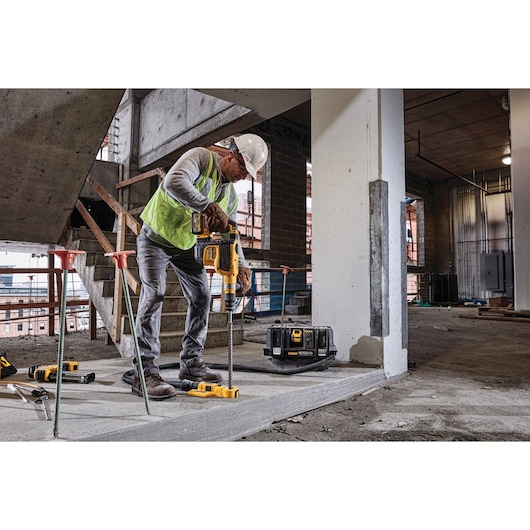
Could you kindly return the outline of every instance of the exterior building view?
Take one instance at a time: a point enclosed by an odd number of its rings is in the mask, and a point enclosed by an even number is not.
[[[24,285],[20,286],[14,285],[10,275],[4,275],[2,284],[0,284],[0,338],[28,335],[49,335],[52,328],[56,334],[60,328],[60,312],[59,307],[50,307],[50,301],[47,287],[36,287]],[[88,329],[89,321],[89,311],[87,305],[68,305],[66,315],[66,333]],[[73,290],[66,295],[67,303],[76,300],[87,300],[88,296],[84,287],[77,284]],[[50,319],[53,319],[53,324],[50,329]]]

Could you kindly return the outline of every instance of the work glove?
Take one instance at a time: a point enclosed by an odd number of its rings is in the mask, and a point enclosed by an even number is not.
[[[237,282],[241,287],[236,294],[240,296],[246,293],[250,289],[252,272],[249,268],[240,267],[238,273]]]
[[[230,228],[228,218],[226,214],[221,208],[218,203],[211,203],[202,213],[206,222],[208,229],[212,232],[224,233],[229,232]]]

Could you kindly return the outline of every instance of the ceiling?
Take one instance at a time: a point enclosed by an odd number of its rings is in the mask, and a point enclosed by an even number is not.
[[[428,179],[433,182],[445,181],[456,176],[465,177],[502,167],[501,158],[510,151],[509,130],[508,89],[444,89],[437,90],[405,89],[404,94],[404,110],[406,171]],[[282,116],[305,127],[310,127],[310,100],[286,112]]]
[[[433,182],[441,182],[458,177],[470,178],[483,172],[503,168],[502,157],[510,152],[508,89],[404,89],[403,93],[404,101],[405,170]],[[311,124],[311,89],[195,89],[210,95],[250,109],[258,122],[280,115],[294,123],[310,130]]]
[[[0,127],[0,173],[3,186],[8,192],[0,195],[0,243],[27,242],[48,244],[57,243],[105,133],[123,94],[120,90],[4,90],[0,94],[0,107],[5,118]],[[420,90],[406,89],[404,93],[405,170],[436,183],[457,177],[466,177],[502,167],[501,157],[509,151],[508,89],[466,89]],[[309,130],[311,125],[311,90],[260,90],[225,89],[205,91],[253,110],[255,122],[279,115]]]
[[[510,152],[508,90],[471,90],[404,90],[405,146],[406,170],[435,182],[445,180],[454,176],[469,177],[474,174],[480,176],[481,172],[504,167],[500,159]]]

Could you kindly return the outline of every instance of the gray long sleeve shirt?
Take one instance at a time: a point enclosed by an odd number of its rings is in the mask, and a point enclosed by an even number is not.
[[[201,175],[207,168],[210,156],[212,153],[214,164],[222,183],[218,189],[213,202],[218,202],[225,196],[229,195],[228,211],[235,209],[230,218],[230,222],[236,223],[236,207],[238,199],[235,190],[230,182],[226,181],[221,171],[220,162],[221,157],[205,148],[198,147],[191,149],[181,156],[177,162],[173,165],[161,183],[162,189],[171,197],[190,209],[201,213],[212,202],[207,197],[211,187],[211,181],[207,182],[201,193],[194,187]]]
[[[197,147],[189,150],[180,157],[170,169],[160,184],[161,188],[168,196],[194,211],[203,212],[211,202],[218,202],[227,195],[229,199],[227,211],[234,211],[229,217],[230,223],[237,227],[237,208],[238,198],[233,185],[225,179],[222,173],[220,164],[221,156],[202,147]],[[222,183],[218,188],[214,200],[210,201],[207,196],[212,187],[212,181],[208,180],[202,191],[197,190],[195,185],[209,164],[210,154],[212,155],[215,168]],[[240,267],[248,267],[240,244],[238,245],[239,263]]]

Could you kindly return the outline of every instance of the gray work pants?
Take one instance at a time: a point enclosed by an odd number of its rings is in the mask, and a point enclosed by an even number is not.
[[[159,246],[150,240],[142,230],[137,239],[137,259],[142,285],[136,319],[136,331],[145,375],[158,374],[160,370],[156,362],[160,356],[160,328],[163,300],[166,288],[167,265],[171,265],[180,282],[182,290],[188,304],[185,332],[182,342],[182,349],[180,353],[180,365],[193,366],[202,363],[202,354],[206,340],[210,307],[210,293],[206,271],[202,265],[195,260],[193,248],[187,251]],[[133,362],[136,374],[136,358]]]

